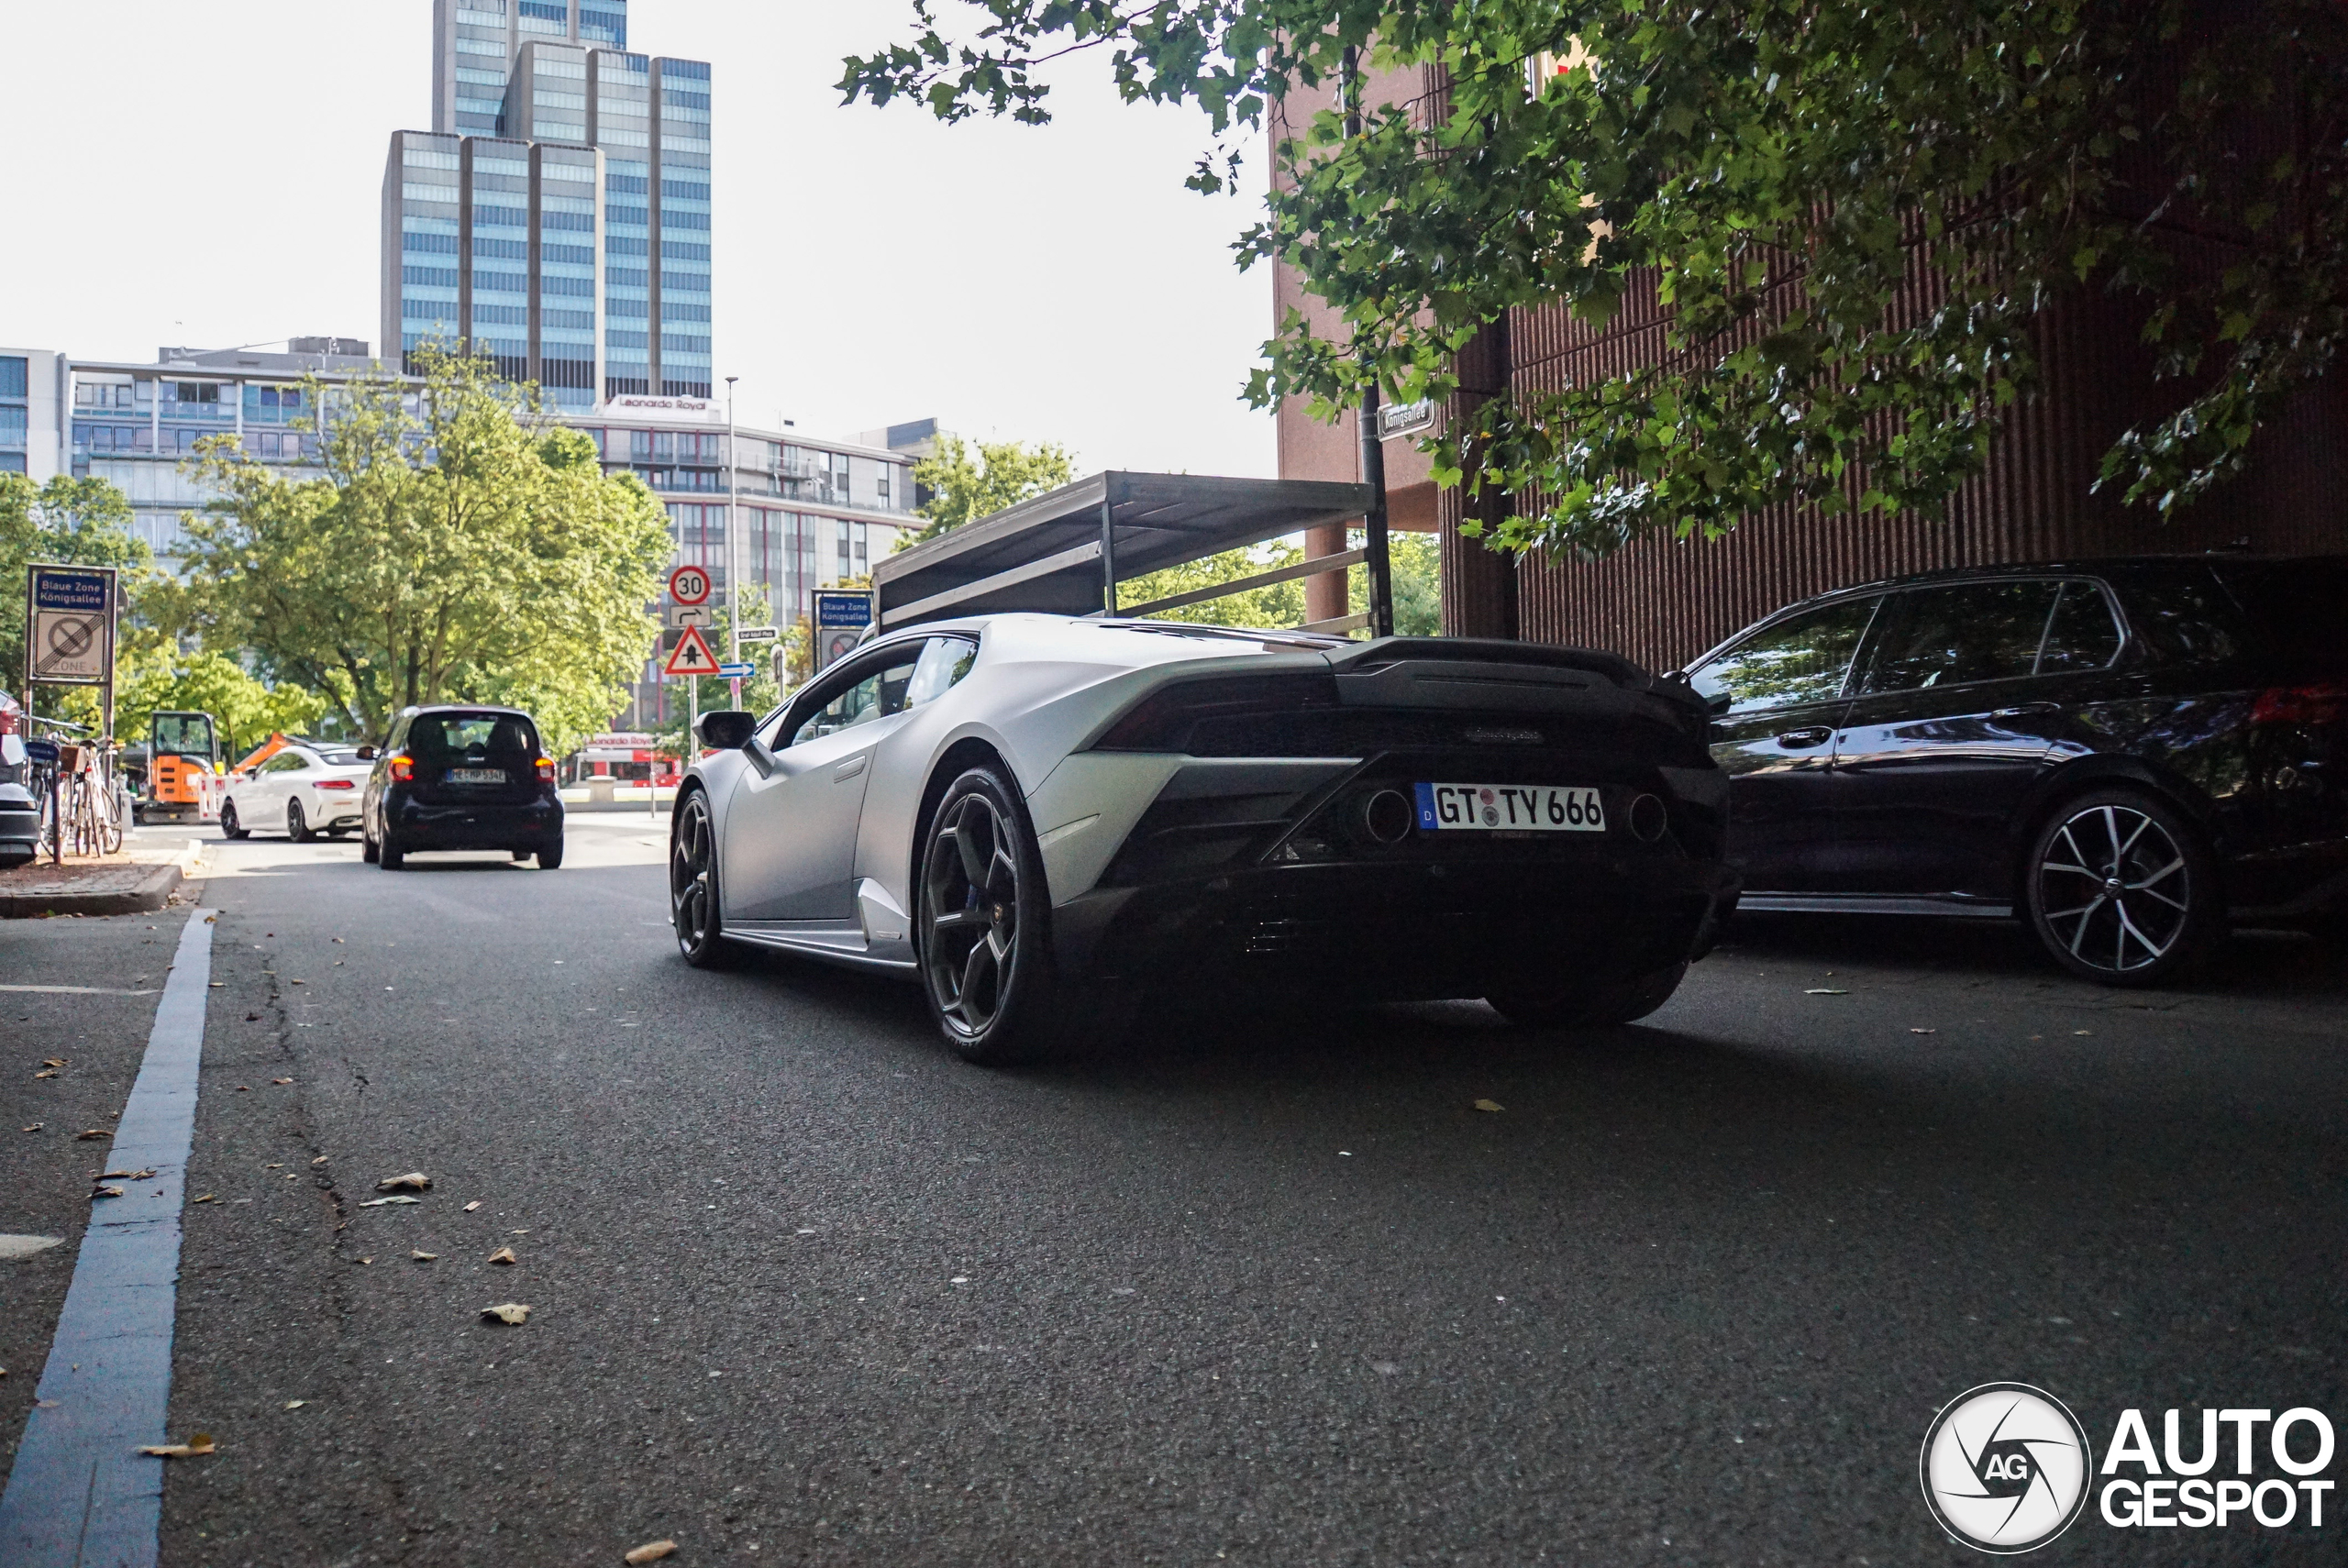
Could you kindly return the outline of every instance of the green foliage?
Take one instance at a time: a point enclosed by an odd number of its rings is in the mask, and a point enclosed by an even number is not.
[[[1439,543],[1435,534],[1393,531],[1389,534],[1389,564],[1396,635],[1409,636],[1435,636],[1441,633]],[[1368,572],[1357,568],[1349,573],[1349,613],[1368,613]],[[1357,530],[1350,537],[1350,547],[1358,547],[1364,536]]]
[[[1247,390],[1258,404],[1301,397],[1325,417],[1375,382],[1400,402],[1454,391],[1453,355],[1509,309],[1561,301],[1585,321],[1610,324],[1652,290],[1664,312],[1654,362],[1499,398],[1431,444],[1443,481],[1498,485],[1533,503],[1496,530],[1501,545],[1600,556],[1644,534],[1719,534],[1758,507],[1933,508],[1980,466],[1997,419],[2034,384],[2033,318],[2062,293],[2112,288],[2141,300],[2178,407],[2111,447],[2102,480],[2167,513],[2240,468],[2250,436],[2333,362],[2348,329],[2348,9],[2328,0],[2187,7],[2178,0],[1496,0],[1425,6],[1411,0],[984,0],[963,36],[924,0],[914,42],[846,63],[847,98],[915,98],[946,121],[980,113],[1047,120],[1042,63],[1076,50],[1103,50],[1126,102],[1196,102],[1219,139],[1191,183],[1223,189],[1238,168],[1236,147],[1291,90],[1337,79],[1351,50],[1378,71],[1440,68],[1447,90],[1407,106],[1302,117],[1278,144],[1268,215],[1238,242],[1241,265],[1280,259],[1337,315],[1334,337],[1290,315]],[[2170,241],[2181,227],[2222,235],[2223,266],[2185,268]]]
[[[914,482],[933,491],[931,499],[916,510],[928,523],[917,534],[900,535],[897,548],[928,540],[961,525],[1069,482],[1074,477],[1072,454],[1054,443],[979,442],[974,446],[952,435],[939,435],[936,454],[914,464]]]
[[[1301,547],[1280,539],[1257,546],[1237,547],[1196,561],[1146,573],[1119,582],[1120,602],[1138,603],[1197,590],[1232,580],[1301,563],[1305,557]],[[1247,628],[1294,628],[1305,620],[1303,579],[1297,579],[1158,613],[1147,618]]]
[[[224,743],[232,743],[230,761],[274,732],[308,733],[332,706],[329,699],[287,680],[270,686],[249,673],[234,660],[219,653],[181,651],[167,639],[148,639],[148,646],[130,651],[120,667],[116,734],[127,745],[144,741],[152,712],[175,710],[210,712],[224,728]]]
[[[334,696],[356,733],[380,738],[402,706],[448,701],[500,702],[528,709],[557,755],[609,723],[656,635],[646,611],[670,548],[665,511],[634,475],[604,476],[591,438],[546,422],[531,392],[497,381],[478,359],[426,352],[420,391],[384,376],[307,388],[323,462],[318,477],[289,480],[249,459],[227,438],[205,441],[192,465],[219,497],[190,522],[188,616],[214,646],[247,646],[272,673]]]

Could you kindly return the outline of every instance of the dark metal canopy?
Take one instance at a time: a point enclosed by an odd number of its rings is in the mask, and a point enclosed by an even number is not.
[[[1342,483],[1111,471],[1085,478],[888,557],[872,569],[880,630],[946,617],[1009,610],[1095,615],[1138,608],[1116,603],[1116,584],[1123,580],[1305,529],[1361,518],[1372,502],[1369,486]],[[1268,575],[1302,575],[1304,568]]]

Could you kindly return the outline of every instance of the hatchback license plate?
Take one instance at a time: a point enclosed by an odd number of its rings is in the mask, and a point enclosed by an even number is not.
[[[453,784],[501,784],[506,782],[506,776],[504,770],[492,768],[449,768],[447,780]]]
[[[1605,823],[1600,794],[1595,788],[1421,782],[1415,786],[1420,828],[1431,831],[1605,832]]]

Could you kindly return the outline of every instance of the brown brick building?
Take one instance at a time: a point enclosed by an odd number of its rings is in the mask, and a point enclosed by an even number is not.
[[[2122,304],[2083,295],[2045,313],[2040,319],[2041,385],[2003,421],[1986,469],[1954,494],[1942,516],[1823,513],[1804,506],[1762,512],[1720,540],[1645,540],[1597,565],[1502,557],[1456,535],[1464,497],[1431,483],[1428,462],[1406,436],[1384,443],[1393,527],[1442,530],[1443,624],[1446,634],[1508,636],[1615,649],[1656,669],[1676,668],[1733,631],[1790,601],[1853,582],[1940,567],[2224,548],[2267,554],[2348,551],[2348,384],[2334,375],[2257,437],[2249,470],[2171,522],[2089,489],[2103,454],[2122,428],[2174,406],[2176,387],[2156,383],[2133,316]],[[1519,311],[1484,331],[1461,359],[1462,391],[1437,417],[1447,419],[1500,389],[1538,392],[1633,367],[1660,351],[1665,321],[1651,290],[1629,296],[1613,322],[1596,329],[1555,306]],[[1357,480],[1359,464],[1354,416],[1321,425],[1296,405],[1278,414],[1280,477]],[[1395,103],[1432,101],[1440,83],[1416,72],[1372,79],[1372,95]],[[1330,316],[1285,266],[1275,271],[1274,322],[1294,306],[1322,324]],[[1335,578],[1316,578],[1308,611],[1314,617],[1342,613]],[[1285,114],[1301,126],[1327,94],[1291,95]],[[1313,555],[1343,549],[1342,539],[1308,539]],[[1508,497],[1486,497],[1482,504],[1506,514]]]

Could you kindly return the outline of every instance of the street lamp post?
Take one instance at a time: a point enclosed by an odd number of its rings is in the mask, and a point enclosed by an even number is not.
[[[729,625],[729,662],[738,665],[741,659],[740,628],[744,602],[741,575],[737,569],[738,558],[737,491],[737,486],[735,419],[735,389],[737,377],[729,375],[725,380],[727,389],[727,431],[725,446],[725,469],[727,480],[725,521],[727,593]],[[742,684],[739,676],[729,679],[731,706],[738,711],[742,701]]]

